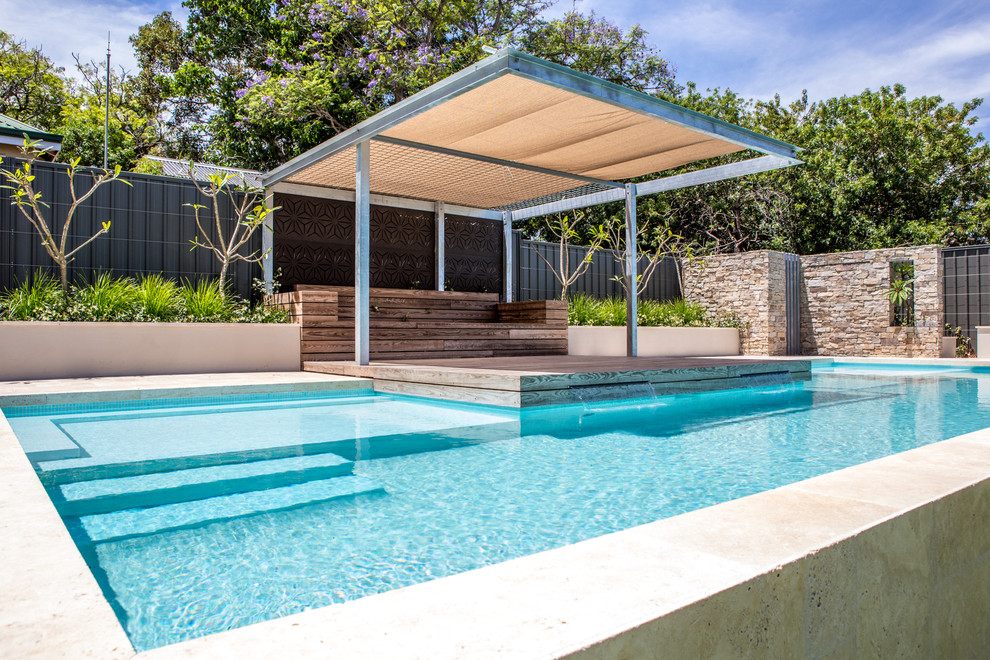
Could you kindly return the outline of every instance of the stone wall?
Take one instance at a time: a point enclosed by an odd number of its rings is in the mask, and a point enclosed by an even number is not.
[[[939,357],[941,338],[944,333],[944,304],[941,249],[938,245],[801,256],[801,345],[803,355],[854,356]],[[891,305],[885,293],[890,287],[890,263],[899,260],[913,260],[915,269],[914,294],[915,324],[912,328],[891,326]]]
[[[771,251],[755,251],[706,258],[684,263],[682,276],[684,297],[700,304],[713,314],[733,314],[745,322],[740,331],[740,352],[745,355],[782,355],[786,353],[786,321],[784,253]]]
[[[800,256],[800,334],[802,355],[851,356],[939,357],[944,325],[944,304],[941,249],[937,246],[913,247]],[[744,253],[714,256],[683,264],[683,290],[685,298],[699,303],[713,314],[735,314],[745,323],[740,336],[742,353],[752,355],[786,355],[786,304],[785,253],[771,251],[755,251]],[[915,268],[914,296],[915,323],[913,327],[892,327],[891,305],[885,294],[890,287],[890,263],[899,260],[913,260]]]

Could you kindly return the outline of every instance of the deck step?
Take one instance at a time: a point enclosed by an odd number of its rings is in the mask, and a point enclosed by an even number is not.
[[[354,463],[332,453],[318,454],[178,470],[123,477],[92,480],[63,484],[50,488],[50,494],[59,512],[66,517],[107,513],[115,511],[183,502],[348,475],[352,473]]]
[[[351,475],[275,488],[139,509],[132,509],[68,519],[67,523],[79,543],[98,543],[150,535],[166,531],[199,527],[212,523],[260,514],[291,509],[306,505],[360,495],[385,493],[384,489],[377,483],[367,478]]]

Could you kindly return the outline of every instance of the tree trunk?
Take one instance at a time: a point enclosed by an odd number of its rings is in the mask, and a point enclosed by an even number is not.
[[[225,298],[226,292],[226,280],[229,263],[226,259],[222,261],[221,269],[219,277],[219,284],[220,294],[222,298]]]

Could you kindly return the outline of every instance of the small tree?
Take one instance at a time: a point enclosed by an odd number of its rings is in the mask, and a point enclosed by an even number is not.
[[[209,199],[214,221],[215,237],[206,230],[201,213],[207,206],[200,204],[185,204],[193,209],[198,235],[192,239],[193,249],[200,247],[210,250],[220,262],[221,266],[218,285],[223,296],[226,292],[226,281],[230,265],[236,262],[259,263],[267,254],[257,250],[246,255],[241,253],[241,249],[250,240],[254,233],[278,207],[269,208],[263,198],[263,190],[243,184],[232,188],[228,184],[236,175],[228,173],[208,174],[208,185],[204,187],[194,176],[193,166],[190,162],[188,174],[201,194]],[[234,213],[235,221],[228,234],[224,227],[220,209],[220,199],[228,197]]]
[[[78,157],[69,164],[67,172],[71,202],[63,220],[58,238],[53,232],[58,231],[58,224],[53,217],[50,225],[46,216],[54,214],[50,205],[43,200],[43,194],[34,188],[35,174],[32,166],[45,151],[38,148],[39,142],[26,140],[21,148],[27,161],[14,171],[0,169],[0,175],[12,185],[2,186],[12,191],[12,204],[18,208],[40,235],[44,249],[59,268],[62,293],[68,293],[67,267],[80,250],[110,230],[110,221],[102,222],[100,230],[72,249],[68,244],[69,230],[78,207],[88,199],[104,184],[116,180],[131,186],[130,182],[119,178],[121,170],[119,165],[112,170],[100,170],[102,174],[92,173],[93,182],[87,191],[79,195],[76,189],[76,175],[81,161]]]
[[[550,231],[559,238],[559,260],[556,267],[536,249],[535,253],[544,262],[561,286],[561,299],[566,300],[568,287],[585,273],[592,263],[594,255],[601,247],[603,239],[599,231],[595,233],[584,257],[572,270],[571,265],[569,247],[570,241],[579,236],[573,228],[581,219],[576,215],[573,223],[568,215],[560,216],[558,223],[550,226]]]
[[[636,284],[637,297],[645,291],[659,264],[668,256],[677,256],[685,251],[683,238],[672,231],[669,224],[665,223],[654,226],[649,221],[637,226],[637,244],[644,244],[648,246],[649,252],[637,253],[648,260],[645,267],[637,273]],[[595,236],[605,248],[622,265],[624,276],[612,278],[621,285],[627,297],[630,291],[627,282],[629,273],[625,252],[625,222],[616,218],[612,218],[595,229]]]

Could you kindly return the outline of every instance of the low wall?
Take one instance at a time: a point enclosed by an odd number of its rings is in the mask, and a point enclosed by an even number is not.
[[[300,367],[300,327],[293,324],[126,323],[73,322],[0,322],[0,381],[107,376],[201,373],[277,371],[298,371]]]
[[[739,330],[734,328],[680,327],[639,327],[637,343],[639,357],[678,357],[739,355]],[[582,356],[626,356],[626,327],[592,326],[568,326],[568,354]]]

